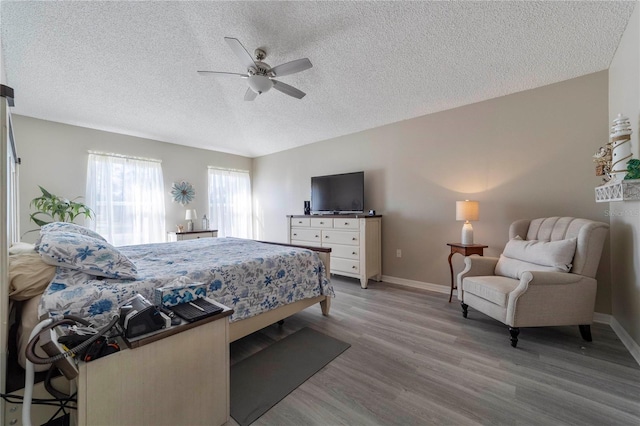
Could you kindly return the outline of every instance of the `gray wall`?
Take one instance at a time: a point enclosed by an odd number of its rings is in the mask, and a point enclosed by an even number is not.
[[[480,201],[480,221],[473,223],[476,242],[490,245],[484,255],[499,255],[507,242],[509,224],[516,219],[552,216],[574,216],[609,222],[604,212],[608,205],[595,203],[594,188],[599,183],[591,158],[596,149],[608,140],[608,73],[604,71],[563,82],[438,113],[432,114],[254,159],[254,201],[256,220],[254,229],[259,239],[286,241],[286,214],[302,214],[303,201],[310,198],[310,176],[365,170],[365,207],[383,214],[383,274],[390,280],[448,286],[450,280],[447,259],[449,252],[446,243],[460,241],[461,222],[455,222],[455,200],[475,199]],[[610,314],[611,296],[608,248],[605,251],[598,276],[599,282],[596,311]],[[455,256],[455,267],[458,272],[462,264],[460,256]],[[396,258],[396,249],[402,249],[402,258]]]
[[[172,182],[186,180],[194,186],[196,193],[195,200],[187,207],[196,209],[200,219],[207,211],[208,200],[207,189],[207,166],[212,166],[251,170],[252,160],[246,157],[182,146],[141,138],[14,115],[13,119],[15,135],[22,164],[20,168],[20,182],[21,234],[37,228],[29,219],[30,210],[29,205],[30,201],[40,194],[38,184],[53,193],[70,198],[85,196],[87,159],[89,150],[158,159],[161,160],[166,191],[165,203],[167,232],[176,230],[176,224],[185,224],[185,207],[172,202],[170,191]],[[23,241],[33,241],[38,234],[33,232],[24,235]],[[199,219],[194,225],[198,230],[201,226]]]
[[[640,343],[640,202],[636,201],[610,202],[612,287],[612,313],[614,318],[625,330],[638,346]],[[619,112],[630,117],[633,131],[631,142],[633,157],[640,159],[640,9],[636,7],[610,66],[609,93],[609,120],[612,121]]]

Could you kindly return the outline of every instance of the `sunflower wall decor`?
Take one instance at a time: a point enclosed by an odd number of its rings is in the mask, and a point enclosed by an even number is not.
[[[190,203],[194,199],[195,195],[195,191],[192,185],[185,181],[180,182],[174,182],[172,185],[171,194],[174,202],[179,203],[184,206]]]

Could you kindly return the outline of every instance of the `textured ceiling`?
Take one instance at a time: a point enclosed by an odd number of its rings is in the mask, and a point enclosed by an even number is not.
[[[607,69],[636,2],[182,2],[0,2],[2,44],[7,82],[17,93],[14,113],[55,121],[254,157],[548,84]],[[307,93],[301,101],[272,90],[250,102],[242,100],[248,83],[242,79],[197,75],[196,70],[245,71],[224,40],[225,36],[238,38],[251,54],[257,46],[267,50],[267,62],[272,66],[308,56],[314,68],[279,79]]]

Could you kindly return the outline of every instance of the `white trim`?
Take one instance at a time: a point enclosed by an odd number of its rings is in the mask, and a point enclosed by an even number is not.
[[[445,294],[449,294],[450,290],[450,287],[431,283],[412,280],[384,275],[382,275],[382,281],[394,284],[397,284],[420,289],[432,291]]]
[[[597,323],[601,323],[609,325],[611,325],[612,319],[613,318],[610,314],[606,314],[597,312],[594,312],[593,322]]]
[[[622,342],[639,365],[640,365],[640,345],[638,345],[622,326],[615,318],[616,317],[611,317],[610,325],[613,330]]]

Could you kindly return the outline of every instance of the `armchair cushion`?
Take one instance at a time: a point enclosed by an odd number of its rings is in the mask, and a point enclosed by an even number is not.
[[[576,247],[576,238],[571,238],[563,240],[551,241],[525,240],[516,237],[508,242],[496,266],[495,274],[516,279],[520,279],[523,272],[528,271],[570,272]]]
[[[518,286],[519,281],[514,279],[502,276],[472,276],[464,279],[463,284],[463,292],[472,294],[502,307],[506,307],[510,293]]]

